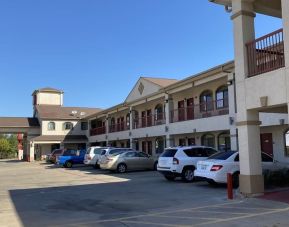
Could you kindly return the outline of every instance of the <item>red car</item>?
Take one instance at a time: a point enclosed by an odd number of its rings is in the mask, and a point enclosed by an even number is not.
[[[64,151],[63,149],[57,149],[53,150],[51,154],[47,156],[47,161],[52,163],[56,163],[58,158],[58,157],[62,155]]]

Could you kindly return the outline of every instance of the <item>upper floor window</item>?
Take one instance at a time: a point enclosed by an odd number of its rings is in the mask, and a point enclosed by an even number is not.
[[[65,122],[63,125],[64,130],[72,130],[73,128],[73,124],[70,122]]]
[[[217,88],[216,95],[216,108],[219,109],[228,107],[228,88],[227,86],[223,86],[218,89]]]
[[[81,122],[81,130],[88,130],[88,122]]]
[[[48,130],[51,131],[55,130],[55,122],[49,122],[48,125]]]
[[[200,110],[203,112],[205,112],[213,110],[213,93],[210,91],[204,91],[200,96]]]

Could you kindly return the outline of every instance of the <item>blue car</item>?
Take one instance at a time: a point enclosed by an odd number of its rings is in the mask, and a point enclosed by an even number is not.
[[[83,164],[84,159],[86,151],[87,150],[67,150],[65,151],[64,151],[63,155],[58,158],[58,164],[66,168],[73,168],[71,167],[75,164]]]

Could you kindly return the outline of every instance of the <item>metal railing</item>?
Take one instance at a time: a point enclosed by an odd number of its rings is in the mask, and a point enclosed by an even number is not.
[[[111,133],[115,132],[126,131],[130,129],[129,122],[123,121],[123,122],[115,124],[111,124],[109,127],[109,132]]]
[[[161,113],[157,114],[151,115],[145,117],[137,118],[133,120],[133,129],[143,128],[148,127],[150,127],[158,125],[162,125],[166,123],[165,117],[165,113]]]
[[[184,108],[179,108],[171,111],[170,114],[170,123],[185,121],[204,118],[229,114],[229,112],[228,99],[220,99],[218,100],[209,102],[205,102],[201,104],[191,106]]]
[[[266,35],[246,44],[247,51],[248,65],[248,77],[250,77],[271,71],[281,68],[285,66],[284,50],[284,46],[283,29],[280,29],[276,31]]]
[[[106,128],[107,127],[104,126],[100,127],[94,128],[90,130],[90,135],[92,136],[105,134],[106,132]]]

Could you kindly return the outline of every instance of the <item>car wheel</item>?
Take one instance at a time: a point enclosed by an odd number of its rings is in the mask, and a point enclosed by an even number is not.
[[[174,181],[175,179],[175,177],[173,176],[165,176],[165,178],[169,181]]]
[[[232,177],[233,183],[233,188],[238,188],[239,186],[239,173],[237,172],[238,173],[234,173]]]
[[[117,172],[120,173],[125,173],[127,169],[127,166],[124,164],[122,163],[118,165],[117,168]]]
[[[154,165],[154,170],[157,171],[157,168],[158,162],[155,162]]]
[[[67,161],[65,164],[65,167],[68,168],[72,168],[73,165],[71,161]]]
[[[100,168],[99,164],[95,163],[96,164],[92,167],[95,169],[100,169]]]
[[[193,182],[194,178],[194,168],[185,168],[182,173],[182,180],[186,182]]]

